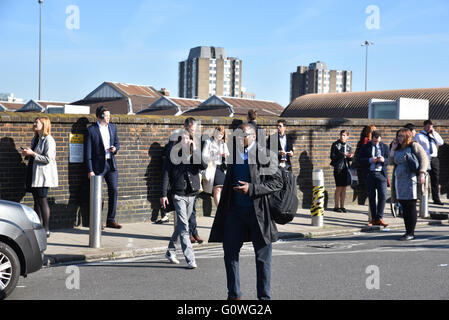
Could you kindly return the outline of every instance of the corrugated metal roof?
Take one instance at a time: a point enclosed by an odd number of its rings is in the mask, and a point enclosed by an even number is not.
[[[432,119],[449,119],[449,88],[432,88],[428,89],[411,89],[363,92],[336,93],[322,94],[310,94],[299,97],[292,102],[284,111],[280,117],[313,117],[336,118],[367,118],[369,102],[372,99],[381,99],[396,100],[402,97],[405,98],[424,99],[429,100],[429,117]]]

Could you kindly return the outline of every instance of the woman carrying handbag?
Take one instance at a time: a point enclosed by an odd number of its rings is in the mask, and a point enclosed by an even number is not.
[[[213,137],[205,141],[202,153],[203,161],[208,164],[208,166],[203,177],[203,191],[213,195],[215,205],[218,207],[224,182],[226,170],[226,160],[230,153],[226,143],[226,134],[224,126],[215,127]]]
[[[418,195],[418,187],[422,188],[425,183],[425,178],[429,164],[429,160],[425,151],[416,141],[413,141],[412,133],[408,128],[403,128],[398,132],[397,137],[393,142],[389,158],[389,164],[395,164],[396,168],[394,172],[395,178],[395,184],[396,198],[400,203],[403,209],[403,215],[406,232],[399,240],[404,241],[414,240],[414,234],[417,218],[417,211],[416,207]],[[418,160],[415,169],[410,166],[409,158],[414,158]]]

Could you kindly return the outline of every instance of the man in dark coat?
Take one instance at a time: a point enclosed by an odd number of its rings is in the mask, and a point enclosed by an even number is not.
[[[385,227],[389,225],[383,221],[383,217],[387,194],[388,164],[389,150],[388,146],[381,141],[381,134],[379,131],[375,131],[372,136],[372,140],[363,146],[360,151],[359,158],[360,164],[362,168],[364,176],[366,180],[366,187],[369,200],[369,205],[372,218],[368,225],[379,225]],[[376,197],[376,190],[377,192],[377,200]]]
[[[270,288],[272,242],[278,241],[278,233],[275,223],[271,218],[267,194],[268,195],[281,189],[283,185],[282,176],[278,168],[277,157],[272,151],[266,158],[260,150],[265,150],[264,146],[256,146],[256,130],[251,124],[242,124],[237,131],[237,141],[233,155],[235,159],[229,166],[227,171],[221,198],[210,234],[209,242],[223,242],[224,258],[227,276],[228,299],[240,299],[242,294],[240,290],[239,263],[239,252],[244,242],[252,241],[256,257],[257,283],[257,294],[259,299],[271,299]],[[261,161],[263,156],[268,161]]]
[[[115,220],[117,206],[118,190],[118,169],[115,157],[120,147],[117,133],[117,129],[115,125],[110,123],[110,111],[101,105],[96,111],[97,122],[89,127],[85,143],[85,161],[88,171],[88,178],[97,175],[102,175],[107,183],[108,191],[108,210],[106,227],[119,229],[122,227]]]
[[[273,147],[278,149],[272,150],[278,153],[279,166],[291,171],[292,171],[291,164],[291,159],[294,153],[293,142],[292,138],[286,134],[286,122],[283,118],[277,121],[277,128],[278,132],[270,136],[267,141],[267,148],[273,149],[271,148]],[[271,146],[272,142],[275,145]]]

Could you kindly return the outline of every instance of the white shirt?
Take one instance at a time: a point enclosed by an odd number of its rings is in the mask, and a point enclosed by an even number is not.
[[[374,158],[381,157],[381,147],[379,143],[377,146],[377,155],[376,152],[376,145],[373,144],[372,149],[372,158],[369,160],[371,164],[370,166],[370,170],[373,171],[382,171],[382,167],[380,163],[375,163],[373,162]]]
[[[438,146],[440,146],[444,144],[444,142],[440,135],[434,129],[433,134],[429,134],[430,138],[432,138],[431,146],[430,147],[429,139],[426,132],[424,130],[415,136],[415,140],[419,143],[430,157],[437,157],[438,155]],[[430,149],[432,149],[432,152],[430,152]]]
[[[98,127],[99,125],[100,132],[105,149],[106,159],[110,159],[111,157],[111,155],[109,151],[110,145],[110,135],[108,125],[102,126],[99,121],[97,121]]]

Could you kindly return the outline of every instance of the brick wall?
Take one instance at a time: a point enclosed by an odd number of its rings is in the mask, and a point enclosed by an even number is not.
[[[117,221],[122,222],[147,221],[158,212],[162,151],[172,131],[182,127],[185,117],[165,117],[112,115],[111,122],[116,123],[121,147],[117,157],[119,172],[119,191]],[[334,179],[329,157],[330,145],[338,138],[340,130],[347,129],[350,133],[350,140],[354,148],[364,125],[373,124],[383,132],[383,142],[390,143],[397,129],[407,123],[407,121],[345,119],[337,120],[288,118],[288,132],[295,137],[295,154],[293,160],[293,171],[298,177],[300,203],[302,207],[308,208],[311,200],[313,169],[324,169],[328,206],[333,208]],[[89,184],[84,164],[69,163],[69,133],[85,134],[87,126],[96,119],[92,116],[66,115],[48,115],[52,123],[52,134],[57,144],[57,158],[59,177],[59,187],[50,190],[49,199],[51,210],[51,228],[72,227],[81,223],[88,223]],[[33,136],[32,123],[39,114],[15,113],[0,113],[0,198],[20,202],[33,206],[31,194],[25,192],[24,185],[26,165],[20,153],[20,147],[28,147]],[[440,150],[442,193],[447,194],[449,179],[449,147],[446,143]],[[203,130],[220,124],[232,128],[242,119],[200,117]],[[203,194],[198,204],[198,214],[209,214],[216,212],[209,197]],[[445,141],[449,141],[449,121],[435,121],[436,127]],[[276,119],[261,119],[258,124],[274,133],[276,129]],[[353,200],[353,191],[348,188],[347,201]],[[104,188],[104,199],[107,200],[106,188]],[[422,121],[414,121],[418,126]],[[108,208],[106,200],[104,211]]]

